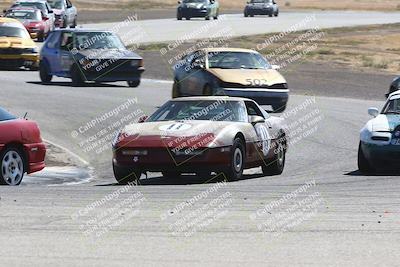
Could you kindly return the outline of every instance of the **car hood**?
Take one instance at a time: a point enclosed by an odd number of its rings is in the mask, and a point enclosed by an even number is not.
[[[206,7],[206,5],[202,3],[186,3],[182,6],[188,8],[194,8],[198,9]]]
[[[286,83],[285,79],[278,71],[270,69],[215,69],[211,68],[207,70],[222,81],[229,83],[235,83],[243,85],[249,85],[249,81],[250,79],[252,84],[255,79],[262,81],[260,82],[269,86],[275,84]]]
[[[31,23],[36,23],[40,24],[43,22],[41,21],[35,20],[23,19],[25,20],[20,20],[21,23],[25,26],[27,26]]]
[[[390,114],[392,115],[379,114],[376,118],[371,121],[372,125],[372,131],[376,132],[379,131],[394,131],[400,124],[400,115]]]
[[[215,141],[216,146],[224,146],[226,142],[219,137],[222,132],[232,126],[233,122],[197,121],[166,121],[164,122],[152,122],[132,124],[125,127],[121,133],[123,137],[120,141],[119,146],[136,147],[176,147],[183,146],[187,147],[198,146],[208,146]]]
[[[141,57],[135,53],[129,50],[125,50],[107,49],[89,49],[85,50],[79,50],[79,54],[89,59],[96,59],[100,58],[109,59],[142,59],[142,57]]]
[[[54,13],[54,15],[62,15],[64,13],[64,9],[52,9]]]
[[[0,49],[15,48],[35,48],[36,46],[32,39],[26,39],[15,37],[0,37]]]

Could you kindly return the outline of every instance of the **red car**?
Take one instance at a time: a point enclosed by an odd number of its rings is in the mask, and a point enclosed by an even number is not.
[[[47,17],[43,16],[42,12],[38,9],[26,7],[15,7],[8,10],[5,15],[7,17],[16,19],[20,21],[25,27],[30,34],[33,39],[37,38],[38,41],[43,41],[54,27],[51,22]]]
[[[19,185],[21,182],[25,173],[32,173],[42,170],[45,166],[44,158],[45,160],[46,147],[41,138],[38,126],[35,122],[17,118],[3,109],[0,108],[0,184],[7,185]]]

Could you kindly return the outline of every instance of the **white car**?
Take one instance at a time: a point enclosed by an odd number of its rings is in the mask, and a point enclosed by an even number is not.
[[[358,158],[358,164],[359,170],[363,173],[369,173],[380,170],[392,170],[399,169],[400,164],[400,90],[390,94],[381,112],[376,108],[369,108],[368,113],[375,118],[367,122],[367,123],[361,131]]]

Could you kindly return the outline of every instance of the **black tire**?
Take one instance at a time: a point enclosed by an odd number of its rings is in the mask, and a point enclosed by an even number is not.
[[[129,87],[135,88],[139,86],[140,84],[140,80],[136,81],[127,81]]]
[[[285,104],[272,105],[273,112],[277,113],[285,111],[287,107],[287,106],[286,102]]]
[[[231,161],[230,165],[227,169],[223,171],[225,178],[229,181],[236,181],[241,179],[243,175],[244,168],[245,162],[245,145],[241,139],[240,138],[236,138],[233,143],[231,151]]]
[[[253,17],[254,17],[254,14],[251,14],[248,16]]]
[[[128,168],[118,167],[113,164],[113,168],[114,176],[118,183],[118,184],[123,185],[133,183],[138,185],[140,180],[141,172],[139,169],[133,168]]]
[[[273,13],[269,13],[268,15],[269,17],[273,17]]]
[[[70,27],[72,28],[76,28],[77,24],[77,19],[75,16],[73,23]]]
[[[278,11],[273,15],[276,17],[280,16],[279,15],[279,11]]]
[[[205,20],[210,20],[210,18],[211,17],[207,16],[206,15]]]
[[[270,160],[262,165],[262,171],[264,175],[268,175],[269,176],[274,175],[278,175],[282,174],[285,166],[286,154],[286,146],[285,142],[281,141],[280,142],[274,152],[274,157]],[[279,138],[282,139],[282,137]]]
[[[172,91],[172,96],[173,100],[174,98],[178,98],[181,97],[180,86],[178,81],[176,80],[175,79],[173,84]]]
[[[181,173],[176,171],[163,171],[162,173],[163,177],[170,179],[176,179],[180,177],[181,175]]]
[[[84,79],[82,78],[82,74],[79,68],[75,65],[74,64],[71,70],[71,82],[73,87],[79,87],[84,85]]]
[[[25,167],[26,165],[24,153],[19,149],[15,147],[9,147],[5,149],[0,153],[0,185],[4,185],[15,186],[19,185],[22,181],[25,171]],[[11,163],[9,160],[10,158],[14,159]]]
[[[183,17],[182,16],[181,12],[178,12],[177,15],[177,20],[182,20]]]
[[[361,173],[365,174],[369,174],[374,172],[375,170],[365,156],[363,151],[362,150],[361,142],[360,141],[358,152],[358,168]]]
[[[245,12],[244,15],[244,17],[249,17],[249,14]]]
[[[53,75],[49,74],[49,68],[46,62],[42,61],[40,61],[39,66],[39,73],[41,81],[43,84],[47,84],[51,82],[52,78],[52,76]]]
[[[208,84],[206,84],[203,89],[203,96],[212,96],[213,94],[213,92],[211,86]]]
[[[186,17],[186,20],[191,20],[191,17]]]

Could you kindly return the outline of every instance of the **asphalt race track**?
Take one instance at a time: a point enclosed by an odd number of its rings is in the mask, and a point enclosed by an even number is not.
[[[159,266],[387,266],[397,266],[399,261],[400,237],[399,193],[400,181],[398,174],[362,175],[357,171],[357,155],[359,131],[368,119],[367,109],[372,106],[381,107],[384,101],[305,95],[292,95],[286,113],[276,115],[285,116],[293,132],[283,175],[263,177],[259,168],[246,171],[244,179],[230,183],[221,183],[220,176],[210,181],[201,177],[185,176],[180,179],[167,180],[158,173],[153,173],[140,181],[142,185],[126,189],[116,185],[112,174],[110,138],[126,121],[137,119],[139,115],[151,113],[171,97],[171,81],[143,80],[139,88],[128,88],[125,83],[93,84],[77,88],[71,87],[69,80],[55,78],[51,85],[41,85],[37,71],[0,71],[0,105],[21,117],[28,111],[28,118],[37,121],[40,126],[43,138],[70,150],[93,167],[93,179],[86,183],[71,185],[60,184],[59,179],[44,179],[48,186],[30,182],[33,177],[19,187],[0,187],[0,265],[9,266]],[[305,12],[291,12],[284,18],[242,18],[238,15],[228,15],[221,22],[231,26],[238,35],[282,31],[310,14]],[[359,12],[316,12],[318,25],[322,27],[334,27],[399,22],[399,13]],[[138,21],[147,34],[137,42],[170,41],[206,22],[198,20],[177,22],[171,19]],[[222,200],[214,211],[208,222],[202,217],[204,205],[211,205],[213,199]],[[298,222],[283,228],[278,224],[286,219]],[[108,27],[112,24],[89,25],[97,28]],[[268,29],[264,24],[254,25],[255,21],[268,22]],[[155,34],[161,24],[166,28],[160,33]],[[198,220],[195,228],[189,223]],[[304,83],[302,93],[308,88]],[[299,217],[288,218],[291,214]],[[290,208],[290,214],[284,214]]]
[[[289,111],[310,102],[302,111],[288,117],[291,122],[298,120],[305,114],[318,110],[321,119],[312,126],[315,130],[291,146],[288,153],[286,169],[282,176],[262,177],[259,169],[249,170],[243,180],[227,184],[218,191],[218,195],[229,193],[231,200],[224,214],[208,226],[187,237],[180,233],[175,237],[170,226],[180,218],[168,212],[178,203],[185,202],[215,185],[214,181],[205,184],[205,179],[188,176],[180,180],[166,180],[158,174],[152,174],[143,184],[119,195],[119,200],[129,199],[140,192],[144,198],[138,212],[112,230],[97,237],[93,234],[85,235],[85,223],[105,210],[113,210],[113,201],[109,202],[102,207],[82,216],[75,215],[86,206],[122,188],[114,185],[111,168],[111,149],[100,153],[92,152],[85,153],[79,143],[88,136],[79,135],[74,138],[71,133],[95,117],[108,112],[128,99],[136,97],[137,103],[122,111],[118,118],[138,109],[148,113],[170,98],[170,83],[147,80],[138,88],[132,89],[121,83],[100,86],[90,85],[79,88],[69,87],[69,81],[58,79],[51,85],[39,85],[36,72],[0,72],[2,92],[0,102],[14,113],[21,114],[28,112],[28,117],[39,122],[44,138],[50,140],[70,149],[89,162],[95,169],[95,180],[88,184],[76,186],[23,186],[15,188],[0,187],[1,218],[0,243],[4,244],[0,254],[3,262],[10,266],[16,264],[53,265],[61,260],[66,265],[117,265],[136,264],[151,266],[156,264],[171,265],[223,265],[240,266],[244,264],[275,266],[288,264],[330,266],[396,265],[398,258],[395,252],[399,250],[399,197],[400,181],[398,176],[361,176],[357,171],[356,159],[358,142],[358,131],[368,118],[366,110],[371,106],[381,106],[383,102],[336,98],[301,96],[291,96]],[[313,181],[317,184],[311,190],[319,195],[318,211],[300,224],[281,234],[263,232],[257,226],[266,218],[258,217],[252,220],[249,216],[266,205],[297,189],[305,183]],[[105,120],[101,127],[109,127],[117,118]],[[204,199],[195,203],[192,209],[200,207],[209,200]],[[290,204],[284,203],[270,214],[283,210]],[[127,209],[116,210],[120,216],[128,216]]]
[[[246,18],[241,14],[233,14],[221,15],[218,21],[206,21],[203,19],[193,19],[189,21],[178,21],[172,18],[168,19],[144,20],[135,21],[135,14],[126,18],[125,23],[107,23],[85,24],[81,27],[87,28],[100,29],[112,29],[118,32],[124,40],[128,40],[132,43],[166,42],[178,40],[195,39],[224,36],[228,31],[230,36],[241,36],[268,33],[275,33],[288,30],[293,27],[300,31],[317,27],[321,29],[339,27],[361,26],[366,25],[395,23],[400,22],[400,17],[398,13],[393,12],[365,12],[343,11],[305,11],[303,12],[286,12],[278,17],[271,18],[264,16],[257,16],[253,18]]]

